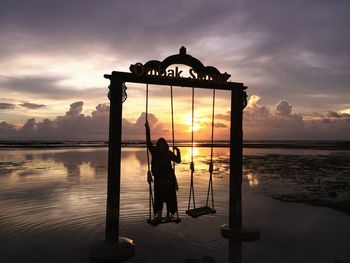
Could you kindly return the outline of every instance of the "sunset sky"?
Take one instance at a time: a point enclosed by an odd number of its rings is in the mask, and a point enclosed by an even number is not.
[[[108,101],[107,96],[109,81],[102,76],[115,70],[129,72],[129,65],[154,59],[161,60],[178,52],[181,46],[186,46],[187,53],[201,60],[203,64],[217,67],[221,71],[231,74],[230,81],[243,82],[248,88],[249,104],[244,113],[244,129],[245,139],[350,139],[350,24],[350,2],[346,0],[290,1],[265,0],[223,1],[92,1],[88,0],[66,1],[29,1],[1,0],[0,5],[0,140],[58,140],[62,139],[81,140],[106,140],[108,131]],[[127,83],[128,98],[123,105],[123,139],[144,139],[145,85]],[[170,137],[170,87],[150,85],[150,121],[153,135]],[[190,139],[191,89],[174,87],[175,126],[177,139]],[[211,91],[197,89],[195,104],[195,139],[210,139]],[[228,139],[230,98],[228,92],[218,91],[217,98],[215,139]]]

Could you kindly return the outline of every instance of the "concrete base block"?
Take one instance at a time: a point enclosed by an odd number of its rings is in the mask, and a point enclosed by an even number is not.
[[[126,260],[134,256],[135,252],[135,245],[132,239],[123,237],[119,237],[119,241],[117,242],[95,241],[90,247],[89,252],[89,256],[92,261],[98,263],[110,263],[121,262]]]
[[[260,239],[260,230],[258,229],[253,228],[244,226],[245,227],[239,228],[230,228],[228,224],[225,224],[221,226],[221,235],[225,238],[231,239],[243,242],[250,242],[255,241]]]

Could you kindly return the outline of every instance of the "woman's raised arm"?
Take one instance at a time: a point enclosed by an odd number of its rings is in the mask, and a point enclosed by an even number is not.
[[[150,128],[147,120],[145,124],[146,132],[146,144],[148,149],[152,149],[153,147],[153,145],[151,139]]]

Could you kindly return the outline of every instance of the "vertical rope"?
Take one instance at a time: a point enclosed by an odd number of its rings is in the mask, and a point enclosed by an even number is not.
[[[194,89],[192,86],[192,108],[191,125],[191,163],[193,163],[194,156],[193,156],[194,140]]]
[[[173,100],[173,86],[170,86],[171,98],[171,109],[172,125],[172,149],[174,153],[175,144],[175,140],[174,137],[175,139],[174,130],[174,117]],[[173,160],[173,168],[175,172],[175,163]]]
[[[175,148],[175,144],[174,123],[174,115],[173,98],[173,87],[171,84],[170,88],[171,98],[171,110],[172,126],[172,149],[174,153]],[[175,166],[176,164],[174,160],[173,163],[173,168],[175,177],[176,185],[177,185],[175,170]],[[179,219],[178,210],[176,213],[177,219]]]
[[[148,182],[149,186],[149,220],[153,219],[152,218],[152,210],[154,202],[153,199],[153,194],[151,181]],[[149,151],[147,145],[147,141],[146,142],[147,161],[147,182],[150,175],[151,177],[150,162]],[[148,90],[149,92],[148,86],[148,82],[146,85],[146,112],[145,117],[147,123],[148,121]],[[147,137],[146,139],[147,140]]]
[[[191,161],[190,165],[191,175],[190,189],[188,205],[188,209],[190,209],[191,196],[193,199],[193,206],[195,209],[195,200],[194,185],[193,181],[194,169],[194,87],[192,87],[192,114],[191,133]]]
[[[207,195],[206,206],[208,206],[209,197],[210,189],[211,191],[212,205],[212,209],[214,209],[214,204],[213,185],[212,181],[213,167],[213,150],[214,134],[214,130],[215,106],[215,89],[213,89],[213,93],[212,110],[212,114],[211,133],[211,147],[210,158],[209,171],[210,175],[209,179],[208,190]]]

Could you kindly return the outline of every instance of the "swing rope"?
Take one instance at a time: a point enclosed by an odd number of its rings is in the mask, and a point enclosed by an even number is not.
[[[173,94],[173,87],[171,84],[170,88],[171,102],[171,109],[172,127],[172,149],[174,153],[175,147],[175,136],[174,121],[174,117]],[[178,189],[178,187],[176,177],[175,168],[176,164],[174,160],[173,163],[173,168],[175,177],[175,181],[177,189]],[[176,219],[179,220],[179,215],[177,211],[176,214]]]
[[[171,100],[171,110],[172,126],[172,149],[174,153],[175,143],[174,137],[175,139],[174,130],[174,118],[173,101],[173,86],[170,86]],[[175,162],[173,162],[173,168],[175,172]]]
[[[211,191],[212,208],[214,211],[214,203],[213,184],[212,180],[213,168],[213,151],[214,133],[214,127],[215,105],[215,89],[213,89],[213,95],[212,110],[212,114],[211,133],[211,150],[210,154],[209,173],[210,173],[208,187],[206,203],[206,206],[208,206],[209,198],[209,194]]]
[[[152,187],[152,180],[149,179],[152,178],[150,166],[150,162],[149,151],[147,146],[146,144],[147,158],[147,179],[149,186],[149,220],[153,219],[152,218],[152,209],[154,205],[154,201]],[[146,116],[145,114],[146,124],[148,121],[148,82],[146,85]]]
[[[188,210],[190,210],[191,201],[191,197],[192,197],[194,210],[196,206],[195,203],[194,184],[193,179],[194,171],[194,87],[192,87],[192,115],[191,122],[192,120],[191,127],[191,160],[190,164],[191,176],[189,197],[188,204]]]
[[[212,115],[211,130],[210,160],[209,167],[209,177],[208,188],[207,192],[206,205],[201,207],[196,208],[195,200],[194,185],[194,126],[194,87],[192,87],[192,124],[191,129],[192,127],[191,142],[191,161],[190,165],[191,175],[190,188],[188,204],[188,210],[185,212],[189,215],[194,218],[204,215],[217,213],[214,208],[214,203],[213,182],[212,177],[214,169],[213,168],[213,158],[214,136],[214,129],[215,107],[215,89],[213,89]],[[209,200],[211,194],[211,207],[208,206]],[[191,198],[193,203],[193,208],[190,210],[191,202]]]

